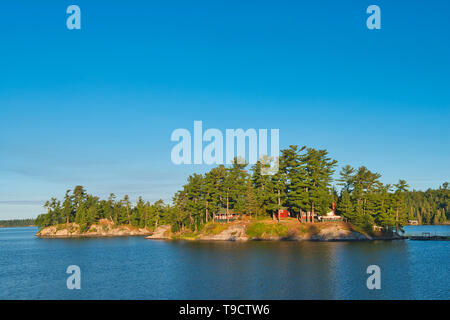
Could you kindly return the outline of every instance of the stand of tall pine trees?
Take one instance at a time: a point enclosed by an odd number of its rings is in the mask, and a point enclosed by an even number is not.
[[[276,218],[279,209],[288,209],[291,215],[306,223],[313,223],[312,215],[323,215],[331,210],[332,203],[336,203],[336,213],[341,215],[349,222],[368,231],[375,225],[390,230],[401,228],[410,220],[418,220],[423,223],[445,223],[450,217],[450,191],[446,182],[439,190],[415,191],[408,191],[407,181],[401,180],[395,185],[384,184],[380,181],[381,175],[370,171],[364,166],[356,169],[347,165],[341,169],[336,185],[339,191],[333,185],[333,178],[337,162],[329,157],[327,151],[293,145],[281,151],[278,160],[278,171],[272,175],[263,175],[272,159],[264,157],[251,167],[236,158],[230,166],[220,165],[203,174],[194,174],[188,177],[187,182],[180,191],[175,194],[171,206],[160,200],[152,204],[140,198],[133,205],[127,195],[118,201],[113,193],[105,201],[88,194],[82,186],[76,186],[73,191],[68,189],[62,201],[53,198],[46,202],[47,213],[39,215],[35,224],[42,227],[58,224],[74,222],[80,224],[84,230],[101,219],[107,219],[116,224],[127,224],[139,227],[155,228],[159,225],[166,224],[172,225],[172,231],[187,230],[195,231],[201,229],[203,225],[214,220],[214,214],[220,211],[231,212],[255,218]],[[302,220],[302,214],[308,218]]]

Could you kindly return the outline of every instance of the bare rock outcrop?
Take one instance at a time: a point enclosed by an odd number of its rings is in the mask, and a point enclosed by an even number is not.
[[[148,239],[170,239],[170,237],[171,231],[170,233],[171,226],[169,225],[164,225],[157,227],[152,234],[145,238]]]
[[[42,238],[68,238],[91,237],[106,237],[129,236],[142,236],[151,234],[150,230],[146,228],[140,228],[128,225],[116,225],[110,221],[105,219],[102,219],[96,224],[91,225],[87,231],[82,232],[80,227],[77,223],[62,224],[46,227],[41,230],[35,235]]]
[[[224,230],[216,235],[202,235],[197,239],[199,240],[222,241],[247,241],[248,237],[246,233],[246,229],[244,225],[236,224],[238,225],[230,225],[230,227]]]

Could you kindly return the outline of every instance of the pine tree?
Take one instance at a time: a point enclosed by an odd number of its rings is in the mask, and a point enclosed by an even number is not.
[[[254,189],[252,185],[252,181],[248,178],[247,185],[246,198],[245,207],[245,211],[246,215],[250,216],[250,217],[254,215],[256,216],[258,211],[258,204]]]
[[[66,191],[65,198],[63,204],[63,214],[65,217],[65,222],[67,223],[72,222],[74,218],[73,215],[75,210],[74,209],[72,201],[73,201],[73,197],[70,194],[71,190],[70,189]]]
[[[343,216],[348,220],[352,221],[355,220],[356,215],[353,206],[350,196],[349,191],[344,189],[342,192],[337,205],[337,210],[338,214]]]
[[[395,222],[396,220],[396,227],[397,231],[406,223],[405,218],[406,214],[405,199],[405,193],[409,187],[406,182],[405,180],[399,180],[399,182],[393,186],[397,187],[396,188],[394,195],[395,203],[396,217]]]
[[[302,222],[302,211],[308,211],[309,207],[309,195],[308,191],[305,155],[301,153],[307,148],[302,146],[300,149],[296,146],[290,145],[289,149],[283,150],[280,160],[280,168],[286,175],[286,187],[285,191],[287,195],[286,204],[296,215],[297,213],[299,218]]]
[[[323,214],[329,209],[331,191],[330,193],[330,187],[332,180],[332,176],[334,172],[334,168],[337,162],[328,157],[328,152],[325,150],[316,150],[308,147],[306,157],[306,174],[307,172],[306,184],[308,189],[309,203],[311,210],[311,222],[314,221],[313,217],[316,211]]]

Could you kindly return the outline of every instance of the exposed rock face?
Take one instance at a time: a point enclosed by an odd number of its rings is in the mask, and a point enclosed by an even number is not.
[[[139,228],[127,225],[116,225],[105,219],[101,219],[98,224],[91,225],[89,229],[85,232],[81,232],[79,224],[73,223],[56,225],[44,228],[37,233],[36,236],[44,238],[66,238],[89,237],[105,237],[128,236],[141,236],[151,234],[151,230],[144,228]]]
[[[214,235],[212,234],[201,234],[193,238],[189,238],[189,240],[193,240],[200,241],[198,240],[213,241],[247,241],[248,237],[246,234],[246,229],[245,225],[239,224],[230,224],[226,229],[219,233]],[[156,228],[154,232],[149,236],[145,238],[147,239],[176,239],[176,235],[172,234],[169,225],[163,225]]]
[[[347,229],[341,224],[328,224],[327,228],[321,229],[315,234],[311,235],[307,240],[326,241],[352,240],[369,240],[373,239],[368,235],[366,235]]]
[[[247,241],[248,237],[246,233],[246,229],[244,225],[230,225],[230,227],[216,235],[202,235],[197,239],[200,240],[209,240],[214,241],[212,240],[227,241]]]
[[[163,225],[158,227],[154,230],[154,232],[149,236],[145,238],[147,239],[169,239],[170,237],[170,230],[171,226],[169,225]]]
[[[369,240],[373,239],[370,236],[362,234],[357,232],[345,230],[321,230],[318,235],[313,235],[308,239],[306,240],[327,241],[332,241],[353,240]]]

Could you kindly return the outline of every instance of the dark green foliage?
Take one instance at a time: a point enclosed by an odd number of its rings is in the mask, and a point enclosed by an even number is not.
[[[354,224],[364,229],[369,229],[370,225],[376,225],[382,227],[386,230],[400,229],[411,220],[417,220],[422,224],[434,224],[446,222],[450,217],[450,190],[448,190],[448,183],[444,183],[442,187],[438,190],[416,191],[408,191],[409,187],[405,180],[399,180],[398,184],[390,185],[385,185],[379,181],[381,175],[370,171],[365,167],[360,167],[357,171],[349,166],[346,166],[341,169],[338,185],[342,186],[341,192],[338,199],[337,208],[338,213],[342,215]]]
[[[405,202],[404,204],[406,213],[408,220],[417,220],[422,224],[441,224],[450,220],[450,192],[449,185],[446,181],[440,188],[435,190],[431,189],[424,191],[413,191],[405,193]]]
[[[73,192],[67,191],[63,203],[53,198],[44,205],[48,213],[39,215],[35,220],[35,224],[41,228],[53,225],[65,223],[79,223],[82,232],[88,230],[91,225],[96,223],[101,219],[107,219],[117,224],[129,224],[138,227],[155,227],[160,223],[170,223],[171,208],[164,204],[161,199],[153,204],[146,202],[140,197],[134,206],[129,202],[129,198],[126,194],[123,200],[115,201],[115,194],[111,194],[107,200],[100,200],[98,197],[87,194],[85,190],[82,186],[76,186]]]
[[[342,186],[341,192],[337,204],[337,212],[354,224],[367,232],[371,232],[374,225],[382,227],[386,230],[390,230],[395,226],[400,229],[406,222],[404,218],[405,212],[402,205],[407,186],[405,181],[400,180],[401,188],[397,188],[395,192],[390,191],[391,185],[385,185],[379,180],[382,175],[372,172],[363,166],[356,170],[347,165],[342,168],[338,185]]]
[[[246,214],[253,217],[272,216],[280,209],[287,206],[295,215],[301,210],[311,210],[319,214],[324,214],[329,211],[334,196],[331,187],[333,168],[337,162],[328,158],[325,150],[306,149],[306,147],[291,146],[286,150],[282,150],[279,160],[279,171],[273,175],[266,175],[262,174],[267,166],[267,159],[263,158],[251,167],[251,174],[246,171],[247,164],[240,164],[236,159],[230,167],[220,166],[202,176],[195,174],[188,178],[188,183],[174,196],[174,205],[176,210],[174,223],[178,224],[175,230],[183,230],[187,228],[198,230],[198,224],[205,224],[211,215],[222,209],[226,212],[232,211],[239,214]]]

